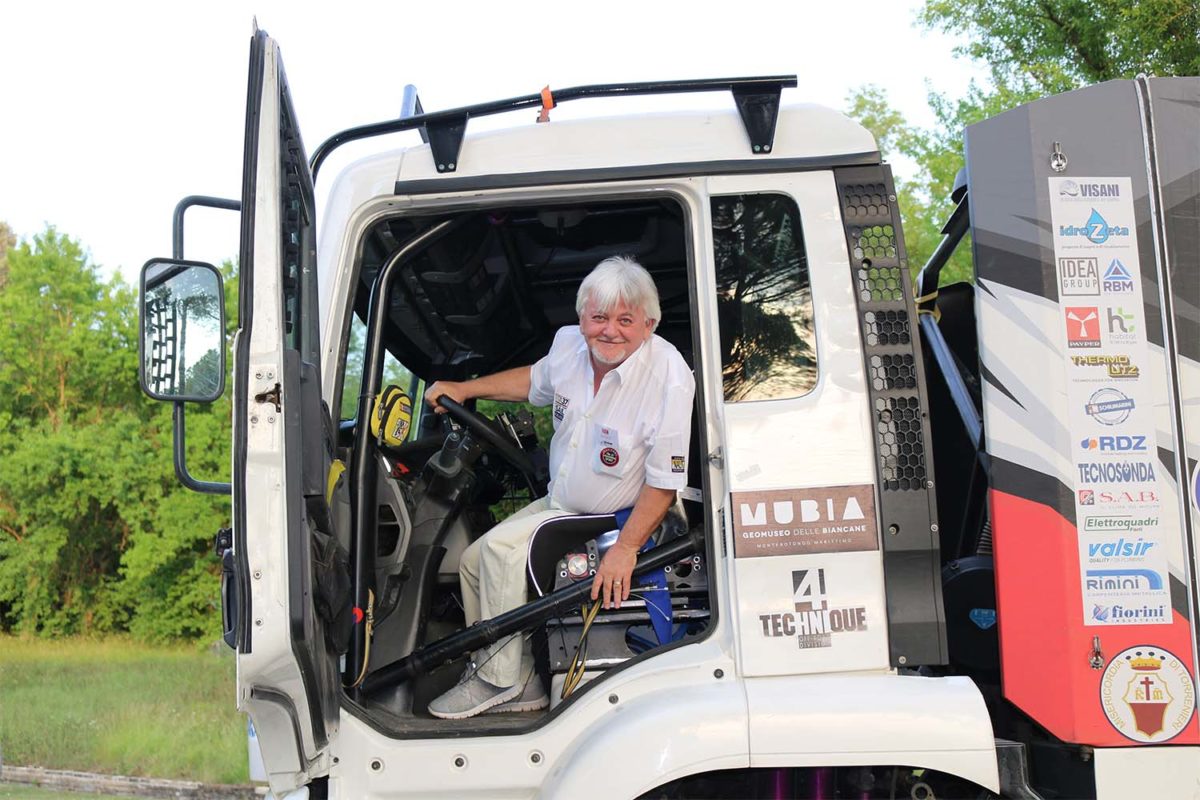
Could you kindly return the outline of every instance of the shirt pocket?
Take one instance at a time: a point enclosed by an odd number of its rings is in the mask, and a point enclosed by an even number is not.
[[[620,479],[626,474],[630,459],[627,450],[632,444],[627,435],[625,443],[619,431],[611,426],[596,424],[592,428],[590,450],[590,463],[594,473],[616,479]]]

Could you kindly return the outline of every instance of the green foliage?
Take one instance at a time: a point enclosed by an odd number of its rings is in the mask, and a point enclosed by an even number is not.
[[[235,666],[232,653],[192,647],[148,647],[112,637],[105,641],[70,639],[50,642],[0,636],[0,747],[7,763],[118,774],[241,784],[248,780],[245,723],[232,701]]]
[[[1042,96],[1116,78],[1130,78],[1142,72],[1158,75],[1200,75],[1200,6],[1193,0],[955,0],[928,0],[919,17],[924,27],[962,36],[966,40],[955,52],[988,65],[995,87],[1009,87],[1015,94]]]
[[[7,279],[8,266],[7,265],[7,253],[16,243],[16,238],[11,229],[6,223],[0,221],[0,289],[3,289]]]
[[[849,113],[875,134],[882,153],[906,157],[917,165],[915,174],[896,181],[910,266],[914,272],[924,264],[941,239],[939,231],[953,207],[949,197],[956,171],[962,166],[962,138],[965,127],[1044,96],[1111,79],[1131,78],[1142,72],[1159,75],[1200,75],[1200,6],[1193,0],[1046,0],[928,0],[919,15],[920,25],[961,37],[965,42],[955,49],[959,55],[982,63],[990,70],[988,86],[972,82],[963,98],[953,99],[931,91],[929,102],[937,123],[929,131],[910,126],[876,86],[863,86],[848,97]],[[970,242],[966,237],[941,273],[940,284],[971,279]]]
[[[134,292],[117,277],[103,283],[78,243],[51,228],[8,252],[8,281],[0,295],[0,527],[0,629],[50,636],[128,631],[144,639],[215,638],[218,631],[218,567],[209,550],[213,534],[228,517],[228,501],[187,492],[172,474],[170,407],[144,399],[137,387],[137,324]],[[206,476],[228,476],[228,400],[189,413],[189,461],[194,473]]]
[[[933,253],[942,238],[940,230],[955,206],[950,198],[954,178],[962,163],[961,150],[948,137],[910,125],[901,114],[889,105],[885,93],[879,87],[868,85],[855,90],[848,98],[848,113],[871,131],[885,161],[900,156],[908,163],[916,165],[914,174],[907,176],[896,174],[895,181],[910,272],[915,275]],[[970,237],[966,236],[940,274],[940,285],[972,279],[973,271],[970,258]]]

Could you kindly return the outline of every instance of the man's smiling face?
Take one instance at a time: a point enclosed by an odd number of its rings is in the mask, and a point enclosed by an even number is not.
[[[619,299],[610,309],[602,311],[596,307],[595,303],[590,297],[580,318],[580,327],[594,361],[599,365],[614,367],[620,364],[636,351],[652,334],[652,321],[647,319],[642,308],[631,307]]]

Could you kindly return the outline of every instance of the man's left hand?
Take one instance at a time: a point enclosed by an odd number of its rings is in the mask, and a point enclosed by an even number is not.
[[[629,598],[632,580],[632,574],[637,560],[638,550],[633,546],[616,541],[602,558],[593,582],[591,597],[593,601],[601,599],[605,609],[613,607],[620,608],[621,602]]]

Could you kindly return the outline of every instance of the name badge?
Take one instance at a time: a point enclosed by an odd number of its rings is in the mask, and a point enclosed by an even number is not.
[[[623,456],[620,446],[618,430],[607,426],[595,425],[594,440],[593,470],[598,474],[605,474],[618,477],[624,471]]]

